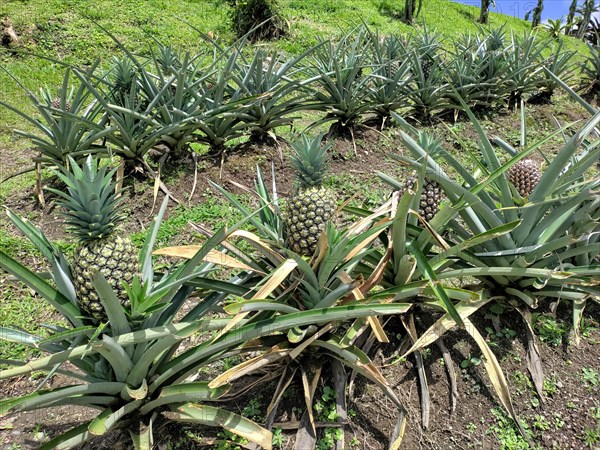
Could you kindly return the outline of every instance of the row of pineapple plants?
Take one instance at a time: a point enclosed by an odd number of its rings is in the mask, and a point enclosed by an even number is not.
[[[380,173],[393,192],[389,200],[373,210],[347,206],[340,212],[336,193],[323,186],[330,149],[321,136],[303,136],[292,144],[297,180],[295,193],[283,204],[277,192],[275,176],[269,183],[258,170],[254,191],[260,209],[251,208],[220,186],[214,185],[243,215],[242,222],[212,233],[197,224],[194,228],[210,237],[204,245],[163,248],[153,253],[184,259],[154,268],[152,250],[167,204],[165,200],[140,252],[136,251],[118,228],[124,218],[121,203],[124,193],[116,187],[115,172],[90,155],[80,162],[70,157],[56,172],[66,189],[53,189],[65,214],[65,223],[77,243],[74,255],[65,254],[36,227],[10,210],[8,216],[49,261],[50,274],[37,274],[0,250],[0,267],[38,293],[64,316],[64,325],[50,327],[48,336],[36,335],[2,324],[0,337],[45,351],[50,355],[31,361],[2,361],[15,367],[0,370],[0,380],[38,371],[70,377],[74,383],[59,388],[37,389],[27,395],[0,400],[0,414],[69,404],[91,406],[99,411],[96,417],[44,444],[41,448],[70,448],[119,428],[127,429],[136,448],[152,448],[153,430],[166,420],[222,427],[265,448],[271,448],[271,428],[286,389],[295,382],[305,389],[307,432],[297,434],[297,448],[314,448],[316,437],[312,403],[319,380],[343,365],[377,384],[398,408],[398,426],[389,432],[389,449],[401,446],[407,413],[394,390],[368,356],[371,341],[389,342],[381,317],[399,314],[406,327],[401,339],[405,357],[419,352],[452,331],[470,333],[485,357],[484,364],[499,402],[519,424],[501,365],[470,316],[492,304],[519,311],[530,328],[529,312],[548,299],[572,303],[575,340],[586,304],[600,301],[600,181],[595,165],[600,154],[600,113],[571,91],[577,101],[587,108],[592,118],[572,133],[568,127],[517,151],[501,139],[490,140],[465,101],[457,98],[479,136],[480,151],[458,162],[433,135],[416,129],[394,111],[391,118],[401,129],[401,140],[409,156],[392,155],[415,172],[402,181]],[[236,379],[254,375],[255,386],[274,381],[266,423],[257,424],[224,408],[223,402],[240,394]],[[201,379],[199,371],[228,356],[241,355],[244,361],[211,379]],[[566,141],[554,157],[543,155],[544,142],[562,134]],[[414,315],[429,316],[432,327],[422,329],[414,327]],[[168,83],[161,88],[178,98],[187,93]],[[530,158],[536,152],[547,160],[543,171]],[[344,226],[335,224],[337,216],[348,214]],[[456,286],[463,278],[476,279],[474,284]],[[542,397],[539,375],[531,375]],[[344,389],[337,392],[339,404],[344,404]],[[130,101],[140,101],[132,87]],[[526,136],[526,121],[523,115],[522,134]],[[255,375],[267,365],[267,375]],[[470,162],[476,165],[475,171],[465,169]],[[428,385],[421,372],[422,390]],[[218,119],[229,120],[227,112]]]
[[[40,153],[39,166],[67,166],[69,156],[80,162],[89,154],[100,153],[122,157],[129,168],[156,175],[156,160],[189,158],[203,148],[213,155],[221,155],[227,147],[243,138],[261,142],[276,140],[279,127],[292,125],[301,114],[322,114],[312,127],[331,122],[331,133],[353,136],[354,127],[373,118],[381,125],[390,124],[390,113],[395,112],[406,118],[427,121],[436,116],[455,116],[465,110],[460,98],[471,108],[491,110],[516,105],[524,98],[548,101],[557,86],[555,76],[570,84],[576,72],[573,65],[574,52],[565,50],[560,42],[545,40],[533,32],[519,36],[499,29],[477,35],[467,35],[452,43],[442,42],[439,34],[428,30],[414,36],[382,36],[364,26],[348,32],[336,40],[323,40],[299,56],[289,57],[275,51],[248,49],[243,39],[226,48],[206,36],[209,46],[197,54],[182,53],[160,43],[149,59],[128,51],[115,37],[124,54],[104,69],[99,61],[86,68],[67,66],[60,89],[43,88],[38,96],[21,85],[37,110],[32,116],[2,101],[1,105],[11,110],[28,123],[28,129],[16,132],[29,139]],[[593,50],[584,70],[588,77],[596,70]]]

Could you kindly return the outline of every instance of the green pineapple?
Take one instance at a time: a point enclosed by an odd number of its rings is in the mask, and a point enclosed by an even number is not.
[[[75,250],[72,266],[72,279],[81,309],[96,320],[105,319],[105,313],[92,281],[95,271],[100,272],[110,285],[123,305],[128,301],[127,292],[121,283],[131,284],[135,275],[139,272],[139,266],[137,253],[130,240],[117,234],[117,226],[124,218],[120,204],[121,199],[115,189],[113,178],[115,170],[108,172],[89,156],[81,168],[70,157],[71,171],[62,167],[58,175],[66,184],[68,193],[56,190],[51,190],[62,197],[59,203],[66,209],[64,215],[68,230],[76,239],[78,244]]]
[[[508,171],[508,178],[522,197],[526,197],[530,195],[537,185],[541,177],[541,172],[538,163],[531,159],[523,159],[511,167]]]
[[[424,54],[421,58],[420,60],[421,66],[424,76],[425,79],[428,79],[431,73],[432,68],[434,62],[433,57],[428,54]]]
[[[333,194],[330,190],[322,186],[324,175],[327,169],[326,163],[328,158],[327,151],[331,145],[321,146],[322,134],[311,140],[303,134],[301,141],[296,141],[291,144],[296,153],[292,160],[296,173],[297,186],[295,195],[290,198],[286,220],[287,242],[288,246],[294,251],[305,256],[310,256],[314,253],[318,239],[326,224],[332,217],[336,207]]]
[[[423,184],[424,186],[419,201],[419,214],[428,221],[432,219],[439,211],[441,202],[443,198],[443,192],[438,183],[425,177]],[[404,189],[401,191],[408,190],[412,190],[415,186],[417,178],[411,175],[404,183]]]

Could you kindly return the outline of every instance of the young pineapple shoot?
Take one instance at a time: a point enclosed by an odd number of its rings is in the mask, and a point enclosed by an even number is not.
[[[537,185],[541,177],[541,172],[538,163],[531,159],[523,159],[512,166],[508,171],[508,180],[512,183],[519,194],[523,197],[528,197],[533,191]]]
[[[296,172],[296,193],[290,198],[286,220],[287,240],[288,246],[295,252],[304,256],[312,256],[316,248],[317,242],[328,221],[330,221],[336,208],[333,193],[322,185],[327,168],[327,162],[328,158],[327,151],[331,145],[320,146],[324,134],[319,134],[311,140],[304,134],[301,139],[291,143],[296,155],[292,159],[292,164]]]
[[[108,172],[106,167],[99,167],[98,163],[90,155],[81,167],[70,157],[70,170],[62,167],[61,172],[57,174],[66,185],[67,192],[51,189],[61,197],[59,204],[65,208],[64,216],[68,231],[77,241],[72,264],[72,277],[80,308],[91,317],[97,320],[104,320],[106,316],[92,281],[96,271],[100,272],[110,285],[123,305],[129,300],[123,283],[131,284],[135,275],[139,270],[137,253],[130,240],[117,234],[119,224],[124,218],[119,192],[115,191],[114,170]]]

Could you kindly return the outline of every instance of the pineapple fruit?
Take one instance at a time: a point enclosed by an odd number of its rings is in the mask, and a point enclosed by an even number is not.
[[[523,159],[512,166],[508,171],[508,179],[514,186],[519,194],[523,197],[529,196],[533,191],[537,185],[541,177],[541,172],[538,164],[533,159]]]
[[[56,109],[61,109],[61,98],[59,97],[55,97],[57,98],[54,98],[51,104],[52,107]],[[69,112],[71,107],[71,104],[69,100],[68,99],[65,101],[65,105],[64,110],[67,112]]]
[[[425,177],[424,182],[424,186],[420,197],[419,206],[419,214],[428,221],[432,219],[438,213],[443,196],[442,190],[438,183]],[[412,175],[404,183],[403,193],[406,190],[413,190],[418,179]]]
[[[326,153],[330,145],[321,147],[322,134],[311,140],[303,134],[302,139],[291,144],[296,154],[292,159],[292,163],[296,172],[296,193],[290,198],[286,220],[287,244],[295,252],[305,256],[311,256],[315,251],[318,239],[326,224],[332,217],[336,207],[333,194],[330,190],[322,186],[324,175],[327,169],[326,163],[328,158]]]
[[[429,79],[434,62],[432,56],[426,54],[421,57],[420,64],[421,62],[421,68],[423,72],[424,76],[425,79]]]
[[[129,239],[117,234],[117,226],[124,218],[113,178],[115,170],[108,172],[89,156],[81,168],[70,158],[71,170],[62,167],[58,175],[66,185],[68,192],[52,190],[61,197],[59,204],[65,208],[64,217],[69,231],[76,239],[78,244],[75,250],[72,266],[72,278],[80,308],[91,317],[97,320],[103,320],[106,316],[92,281],[96,271],[100,272],[109,284],[123,305],[128,301],[127,293],[122,283],[131,284],[134,277],[140,270],[136,251]]]

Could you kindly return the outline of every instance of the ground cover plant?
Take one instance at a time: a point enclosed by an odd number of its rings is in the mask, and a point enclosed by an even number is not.
[[[48,45],[40,58],[9,47],[2,73],[24,95],[1,97],[7,127],[22,129],[17,141],[3,134],[2,163],[27,146],[19,160],[35,165],[35,176],[10,169],[0,195],[7,209],[0,259],[9,312],[1,318],[0,443],[51,448],[135,447],[208,445],[214,448],[355,448],[362,444],[377,448],[447,448],[464,438],[469,446],[491,445],[506,448],[595,446],[598,439],[598,316],[600,291],[599,114],[596,100],[578,95],[593,60],[569,40],[551,41],[542,33],[507,27],[450,34],[428,27],[388,30],[392,19],[378,16],[330,36],[293,40],[295,33],[315,29],[315,21],[304,22],[306,3],[281,2],[281,15],[296,12],[287,37],[258,49],[232,37],[216,23],[181,22],[197,41],[180,49],[157,33],[135,49],[128,40],[133,30],[111,31],[100,11],[85,13],[99,40],[111,46],[110,58],[69,50],[73,59],[61,63]],[[19,66],[25,60],[54,64],[56,86],[34,82]],[[313,5],[325,30],[343,5],[326,2]],[[588,64],[581,74],[567,70],[572,60]],[[35,320],[24,320],[15,309],[35,313]],[[351,4],[349,11],[363,11],[365,5]],[[41,16],[60,6],[51,2]],[[19,301],[42,306],[18,308]],[[419,17],[428,18],[425,1]],[[89,64],[77,59],[94,55]]]

